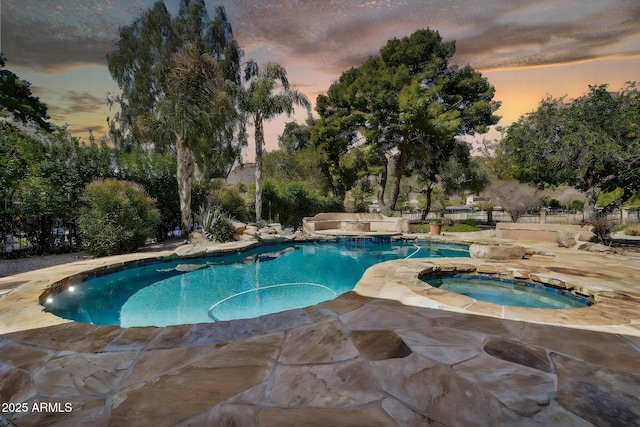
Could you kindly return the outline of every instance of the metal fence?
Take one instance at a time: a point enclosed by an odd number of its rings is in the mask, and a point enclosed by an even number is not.
[[[430,212],[426,220],[438,218],[442,218],[458,222],[471,220],[475,220],[479,223],[512,222],[512,218],[507,212],[501,211],[492,211],[490,219],[488,211],[475,211],[473,212],[449,213],[442,215],[438,212]],[[517,223],[558,224],[581,224],[585,222],[584,214],[581,212],[576,213],[545,211],[541,211],[540,213],[523,215],[518,219]],[[640,222],[640,210],[630,210],[623,209],[611,211],[605,218],[614,224],[632,223]],[[411,221],[421,221],[421,212],[403,212],[402,217]]]

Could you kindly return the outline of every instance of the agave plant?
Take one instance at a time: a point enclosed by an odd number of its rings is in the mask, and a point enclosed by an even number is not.
[[[199,214],[195,214],[197,222],[203,227],[204,235],[210,240],[220,242],[224,242],[232,240],[235,229],[231,220],[221,207],[217,207],[213,208],[210,206],[206,208],[201,206],[199,210]]]

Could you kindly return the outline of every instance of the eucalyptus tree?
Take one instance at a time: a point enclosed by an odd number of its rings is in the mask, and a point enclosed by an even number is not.
[[[157,2],[129,25],[122,28],[114,50],[107,55],[109,71],[121,90],[121,94],[110,97],[110,104],[118,109],[109,121],[111,133],[119,146],[133,146],[150,143],[155,149],[171,148],[177,155],[177,176],[181,207],[181,221],[184,231],[190,230],[190,189],[196,161],[199,171],[207,170],[206,175],[220,175],[228,172],[232,164],[237,160],[244,137],[241,126],[236,126],[238,117],[232,110],[233,103],[229,94],[229,86],[240,84],[240,63],[241,51],[234,39],[224,8],[217,6],[215,17],[210,20],[204,0],[180,0],[177,17],[172,18],[162,1]]]
[[[443,146],[455,144],[455,136],[487,132],[488,126],[498,123],[499,117],[493,114],[500,106],[499,102],[493,101],[494,89],[482,75],[469,66],[460,68],[448,63],[455,52],[455,42],[444,42],[437,31],[424,28],[403,39],[392,39],[380,51],[380,55],[371,57],[362,65],[343,73],[339,81],[330,87],[328,94],[318,96],[317,107],[320,118],[313,133],[315,143],[324,147],[329,157],[341,157],[364,138],[364,143],[375,146],[374,152],[379,153],[377,167],[384,166],[384,171],[380,176],[378,202],[385,207],[383,192],[388,171],[392,170],[390,195],[387,207],[394,210],[399,193],[401,178],[407,174],[410,161],[434,150],[444,152]]]
[[[278,64],[268,63],[261,69],[256,62],[250,61],[246,64],[244,79],[247,86],[244,92],[240,94],[239,108],[249,116],[254,128],[256,175],[255,201],[256,221],[260,221],[262,217],[262,161],[264,146],[264,123],[285,112],[289,117],[294,111],[294,106],[300,106],[304,108],[310,113],[310,103],[306,96],[290,85],[284,68]]]

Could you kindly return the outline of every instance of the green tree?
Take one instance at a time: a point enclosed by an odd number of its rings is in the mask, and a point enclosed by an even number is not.
[[[585,193],[584,217],[589,217],[601,191],[613,191],[620,188],[619,196],[613,199],[604,207],[605,212],[618,207],[633,196],[640,188],[640,136],[638,132],[640,120],[640,92],[634,83],[629,83],[618,92],[610,92],[607,85],[590,86],[588,93],[568,103],[561,99],[548,98],[541,102],[537,110],[522,117],[507,129],[507,133],[500,146],[499,153],[511,163],[513,176],[522,181],[535,183],[541,188],[548,184],[554,185],[565,184],[574,185]]]
[[[455,136],[486,131],[489,125],[497,123],[499,117],[494,115],[500,104],[493,100],[494,89],[481,74],[469,66],[459,68],[448,63],[455,51],[455,42],[443,42],[438,32],[427,29],[417,31],[408,37],[390,40],[380,51],[380,55],[371,57],[361,66],[347,71],[330,88],[327,95],[319,95],[316,107],[320,117],[312,134],[315,143],[324,148],[329,163],[333,163],[364,138],[366,144],[373,145],[378,156],[376,167],[384,166],[385,172],[380,175],[378,199],[381,206],[385,206],[383,190],[386,185],[387,169],[392,170],[388,208],[394,209],[399,195],[401,179],[408,174],[409,161],[427,155],[432,151],[451,152],[445,146],[455,144]],[[333,175],[329,165],[325,170]]]
[[[256,173],[255,205],[256,221],[260,221],[262,217],[262,161],[264,146],[264,131],[263,124],[281,114],[285,113],[289,116],[294,112],[294,106],[300,106],[310,110],[310,104],[305,95],[290,85],[284,68],[277,64],[267,63],[261,70],[256,62],[250,61],[247,65],[245,71],[245,80],[247,87],[240,97],[240,107],[252,120],[254,127]]]
[[[38,97],[33,96],[30,83],[21,79],[11,71],[4,69],[6,62],[6,58],[4,54],[0,53],[0,117],[10,117],[14,120],[24,125],[32,125],[40,129],[47,131],[52,131],[52,126],[47,120],[50,118],[47,112],[47,106],[39,101]]]
[[[285,128],[281,136],[278,137],[278,144],[280,149],[291,152],[303,149],[310,145],[311,136],[309,124],[300,124],[294,121],[285,123]]]
[[[428,152],[414,158],[409,162],[408,169],[416,176],[419,186],[418,191],[425,195],[425,203],[422,210],[422,219],[426,218],[431,209],[433,192],[439,184],[442,189],[443,198],[464,191],[471,191],[478,194],[489,184],[489,172],[479,161],[471,157],[469,143],[457,139],[454,143],[435,146]]]
[[[65,127],[53,127],[52,132],[30,136],[23,131],[7,124],[1,133],[4,139],[2,147],[8,149],[0,155],[0,161],[5,166],[0,173],[0,177],[2,181],[4,205],[10,217],[20,217],[19,221],[13,223],[19,232],[27,236],[33,248],[40,254],[49,250],[53,242],[53,230],[67,230],[69,239],[64,246],[70,250],[72,242],[78,242],[77,220],[81,203],[81,195],[86,185],[94,179],[112,176],[112,151],[105,143],[98,145],[92,138],[89,144],[83,144],[76,138],[72,137]]]
[[[107,56],[110,73],[122,90],[122,95],[110,97],[110,102],[121,109],[110,122],[111,133],[120,146],[135,145],[149,141],[156,147],[174,147],[177,157],[177,177],[182,216],[181,223],[185,232],[191,228],[191,181],[196,165],[208,176],[228,171],[240,152],[239,143],[244,141],[243,132],[236,134],[239,129],[232,98],[229,94],[229,84],[240,84],[239,64],[241,52],[233,37],[224,9],[218,6],[214,20],[209,18],[204,0],[181,0],[177,16],[172,18],[161,0],[127,26],[123,27],[115,49]]]
[[[211,153],[209,146],[223,147],[232,143],[237,115],[232,90],[225,81],[220,65],[210,54],[200,54],[199,50],[193,46],[189,46],[173,55],[173,65],[167,79],[169,83],[167,95],[159,107],[160,115],[150,118],[149,128],[151,133],[173,139],[176,148],[178,192],[180,203],[182,229],[187,231],[191,229],[191,183],[197,160],[199,164],[206,164],[206,156]]]

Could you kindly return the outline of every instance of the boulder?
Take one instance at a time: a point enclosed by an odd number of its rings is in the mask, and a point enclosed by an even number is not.
[[[254,225],[248,225],[244,231],[243,234],[255,238],[258,236],[258,228]]]
[[[584,229],[586,230],[580,232],[577,236],[577,240],[583,242],[593,242],[596,237],[592,230],[590,229]]]
[[[204,244],[208,241],[207,240],[206,236],[202,233],[198,232],[191,232],[188,237],[188,243],[193,244]]]
[[[233,235],[233,239],[237,241],[244,240],[245,240],[244,235],[245,232],[247,228],[247,224],[238,221],[232,220],[232,223],[235,228],[234,234]]]
[[[247,224],[237,221],[233,220],[231,221],[235,229],[234,235],[235,234],[243,234],[247,228]]]
[[[571,230],[563,229],[557,231],[556,235],[557,239],[557,243],[559,247],[570,248],[575,246],[577,242],[576,239],[576,232]]]
[[[503,244],[493,244],[489,245],[475,244],[471,244],[469,248],[469,252],[472,258],[479,258],[500,260],[515,259],[522,259],[525,254],[525,250],[522,246]]]
[[[278,234],[277,230],[269,226],[263,228],[260,228],[258,231],[259,235],[263,236],[266,235],[274,235]]]
[[[280,234],[281,233],[283,229],[282,230],[282,225],[279,223],[270,223],[268,227],[276,231],[276,234]]]
[[[188,244],[177,247],[175,251],[175,254],[181,257],[189,257],[205,255],[206,253],[206,246],[203,244]]]

